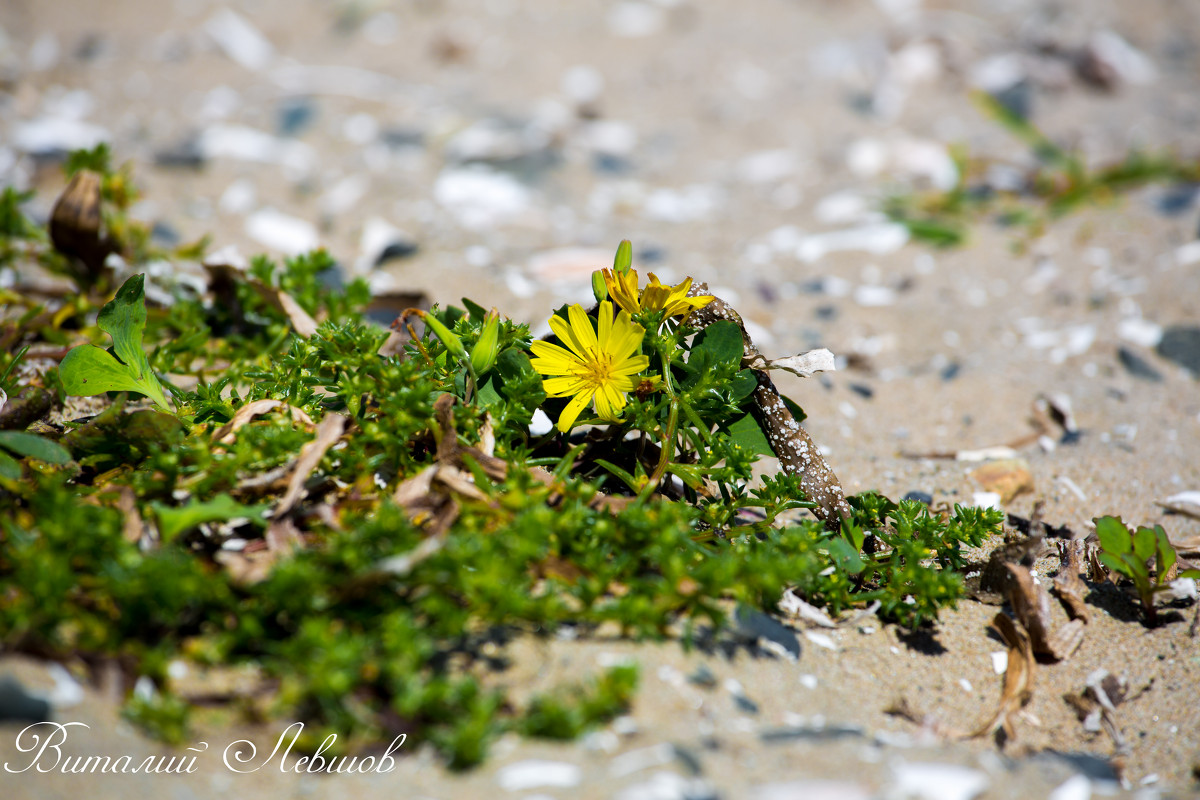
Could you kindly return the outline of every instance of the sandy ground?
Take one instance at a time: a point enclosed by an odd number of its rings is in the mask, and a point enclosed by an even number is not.
[[[634,241],[638,264],[667,280],[704,279],[744,313],[763,351],[778,356],[821,345],[851,359],[847,368],[820,380],[779,382],[809,412],[808,428],[849,491],[928,492],[936,502],[969,502],[982,487],[959,460],[909,457],[1006,444],[1027,435],[1034,401],[1047,393],[1069,397],[1082,434],[1074,444],[1020,447],[1033,486],[1005,507],[1026,517],[1041,500],[1046,520],[1082,531],[1092,517],[1110,513],[1186,536],[1200,533],[1200,521],[1164,513],[1157,501],[1200,486],[1200,398],[1194,374],[1154,353],[1155,330],[1200,319],[1200,253],[1191,253],[1200,209],[1191,198],[1164,214],[1167,187],[1148,187],[1050,223],[1036,240],[980,218],[966,247],[942,251],[917,243],[814,255],[819,233],[878,223],[868,214],[888,193],[946,180],[946,144],[1028,167],[1028,150],[970,104],[968,93],[1009,68],[1025,78],[1033,122],[1099,164],[1138,148],[1200,153],[1200,5],[1172,2],[1104,3],[736,2],[306,2],[8,2],[0,10],[0,181],[37,189],[35,208],[48,211],[62,178],[30,153],[53,137],[30,123],[52,121],[56,137],[108,136],[118,160],[132,160],[146,197],[136,213],[186,241],[207,233],[248,253],[271,250],[259,224],[267,207],[306,223],[291,241],[313,235],[354,273],[372,217],[404,231],[417,252],[371,273],[375,285],[424,289],[442,303],[467,295],[539,326],[554,305],[589,296],[587,277],[625,237]],[[361,777],[229,773],[217,752],[243,733],[213,724],[197,732],[211,746],[190,777],[5,775],[8,797],[96,796],[338,795],[432,797],[901,797],[914,763],[958,764],[979,773],[987,797],[1042,797],[1094,762],[1048,753],[1110,755],[1109,740],[1085,732],[1062,696],[1079,693],[1095,668],[1122,675],[1143,694],[1118,709],[1117,720],[1132,745],[1127,777],[1144,791],[1195,797],[1200,747],[1200,647],[1184,620],[1146,631],[1123,598],[1102,591],[1082,647],[1067,663],[1041,666],[1016,743],[938,743],[882,711],[901,695],[948,726],[968,730],[987,716],[1001,689],[989,654],[1004,648],[987,630],[996,608],[969,601],[916,639],[882,625],[834,631],[832,651],[805,639],[798,663],[754,653],[687,654],[676,644],[560,640],[518,643],[507,682],[526,690],[622,657],[642,663],[643,686],[629,720],[573,746],[504,740],[487,766],[464,777],[447,775],[415,741],[393,774]],[[1116,31],[1152,64],[1107,92],[1085,85],[1056,53],[1079,49],[1099,31]],[[62,717],[90,723],[92,731],[71,740],[81,754],[159,752],[118,721],[112,699],[94,692]],[[579,765],[579,785],[506,791],[502,769],[533,758]],[[834,742],[800,735],[765,742],[764,732],[820,718],[856,728]],[[36,685],[48,684],[42,667],[8,656],[1,667]],[[1117,357],[1121,347],[1151,365],[1161,380],[1139,379]],[[228,7],[263,38],[257,47],[229,33]],[[717,677],[711,690],[686,682],[702,663]],[[0,736],[0,763],[15,762],[14,732]],[[759,711],[737,704],[725,680],[736,680]],[[179,156],[203,157],[201,166],[178,166]],[[268,746],[278,731],[250,732]]]

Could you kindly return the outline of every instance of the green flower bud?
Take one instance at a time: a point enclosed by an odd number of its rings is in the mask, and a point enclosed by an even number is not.
[[[422,319],[427,326],[442,343],[453,357],[463,361],[467,360],[467,354],[459,337],[451,331],[439,320],[433,314],[417,309],[410,309]]]
[[[628,240],[623,240],[619,246],[614,261],[614,272],[619,275],[623,275],[630,270],[632,263],[632,243]]]
[[[608,298],[608,293],[606,284],[603,274],[600,270],[595,270],[591,276],[591,283],[594,295],[598,304],[604,301]]]
[[[486,315],[480,335],[472,351],[470,363],[475,375],[480,376],[484,375],[495,363],[499,349],[498,335],[499,329],[499,313],[493,309]]]

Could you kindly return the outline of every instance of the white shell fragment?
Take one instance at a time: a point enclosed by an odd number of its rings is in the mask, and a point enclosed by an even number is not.
[[[985,790],[989,783],[988,776],[983,772],[958,765],[916,762],[899,764],[895,770],[896,796],[924,800],[971,800]]]
[[[1085,775],[1076,774],[1065,781],[1052,791],[1047,800],[1090,800],[1092,792],[1091,782]]]
[[[314,249],[318,246],[319,238],[315,226],[305,220],[285,214],[273,208],[268,207],[254,213],[246,219],[245,230],[248,236],[265,247],[290,255],[297,255]]]
[[[462,227],[474,230],[488,229],[510,220],[526,211],[531,204],[530,191],[511,176],[479,167],[471,166],[444,170],[437,179],[434,188],[434,195],[438,203],[450,213]]]
[[[801,779],[786,782],[767,784],[752,789],[750,796],[754,800],[867,800],[875,795],[867,787],[854,783],[844,781],[813,779]]]
[[[496,776],[498,784],[507,791],[521,791],[542,787],[570,788],[578,785],[581,780],[581,770],[577,765],[565,762],[531,759],[510,764],[500,769]]]
[[[229,58],[247,69],[258,70],[268,65],[274,55],[274,49],[269,40],[243,17],[226,7],[213,15],[204,26],[205,31]]]
[[[793,589],[787,589],[778,604],[780,612],[818,626],[828,628],[837,628],[836,624],[825,611],[808,603],[799,597]]]
[[[796,249],[796,257],[806,263],[814,263],[830,253],[846,251],[864,251],[876,255],[885,255],[897,251],[908,242],[910,235],[909,230],[905,225],[888,222],[805,236]]]
[[[832,352],[825,348],[819,348],[793,356],[767,360],[761,357],[757,358],[748,365],[751,369],[781,369],[801,377],[810,377],[817,372],[832,371],[836,370],[835,358]]]

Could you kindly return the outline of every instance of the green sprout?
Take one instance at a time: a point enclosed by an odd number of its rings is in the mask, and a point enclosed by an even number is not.
[[[113,391],[133,391],[147,396],[164,411],[171,413],[161,384],[152,369],[142,345],[147,316],[144,300],[144,275],[140,274],[128,279],[118,291],[115,297],[100,310],[97,326],[113,339],[112,352],[87,344],[73,348],[61,362],[60,373],[65,390],[71,395],[91,396]]]
[[[1101,544],[1100,561],[1110,570],[1131,580],[1142,604],[1148,625],[1153,626],[1156,622],[1155,595],[1170,586],[1163,582],[1178,558],[1162,525],[1157,525],[1153,528],[1141,527],[1132,535],[1120,518],[1107,516],[1095,520],[1097,534]],[[1190,569],[1178,573],[1179,578],[1200,578],[1200,570]],[[1150,563],[1155,560],[1155,575],[1150,577]]]

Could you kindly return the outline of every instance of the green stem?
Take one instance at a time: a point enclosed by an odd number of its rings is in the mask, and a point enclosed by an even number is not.
[[[674,444],[678,425],[679,411],[678,399],[672,398],[667,424],[667,428],[660,454],[659,460],[654,472],[641,492],[638,497],[639,501],[645,501],[655,489],[666,472],[667,468],[674,456]]]

